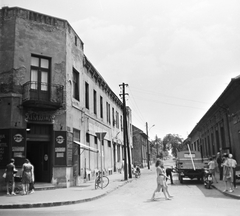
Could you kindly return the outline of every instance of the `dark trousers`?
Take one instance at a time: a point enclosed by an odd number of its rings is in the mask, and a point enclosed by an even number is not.
[[[220,165],[218,165],[219,171],[220,180],[223,180],[223,167]]]
[[[233,183],[235,189],[236,187],[236,171],[234,167],[233,169]]]
[[[166,169],[166,173],[167,177],[170,176],[171,185],[172,184],[173,184],[172,171],[171,169]]]

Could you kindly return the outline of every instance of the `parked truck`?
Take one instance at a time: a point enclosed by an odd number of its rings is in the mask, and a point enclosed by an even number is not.
[[[203,181],[204,171],[204,167],[205,169],[208,165],[208,159],[206,158],[202,158],[201,153],[197,151],[193,151],[187,150],[189,151],[182,151],[177,153],[176,166],[176,171],[178,172],[179,178],[180,183],[183,183],[183,178],[194,179],[198,179],[199,181]]]

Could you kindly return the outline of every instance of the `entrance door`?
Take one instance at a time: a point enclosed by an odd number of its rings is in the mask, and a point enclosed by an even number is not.
[[[28,141],[27,144],[27,157],[33,165],[34,167],[35,182],[50,182],[50,172],[49,153],[49,147],[50,143],[49,142],[39,141]]]

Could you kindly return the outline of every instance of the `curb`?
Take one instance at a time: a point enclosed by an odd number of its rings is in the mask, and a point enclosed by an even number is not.
[[[223,191],[213,185],[211,186],[223,194],[229,197],[236,199],[240,199],[240,196],[238,195],[236,195],[232,193],[223,192]]]
[[[112,192],[129,183],[133,181],[133,179],[129,179],[131,180],[128,180],[122,184],[114,188],[109,190],[102,194],[94,197],[84,199],[68,201],[53,202],[47,203],[42,203],[24,204],[20,204],[4,205],[0,205],[0,209],[13,209],[28,208],[32,208],[49,207],[53,207],[66,205],[77,204],[92,201],[103,197]]]

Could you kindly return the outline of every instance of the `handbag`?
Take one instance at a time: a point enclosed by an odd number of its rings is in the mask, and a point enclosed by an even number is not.
[[[3,173],[3,178],[6,178],[6,172]]]

